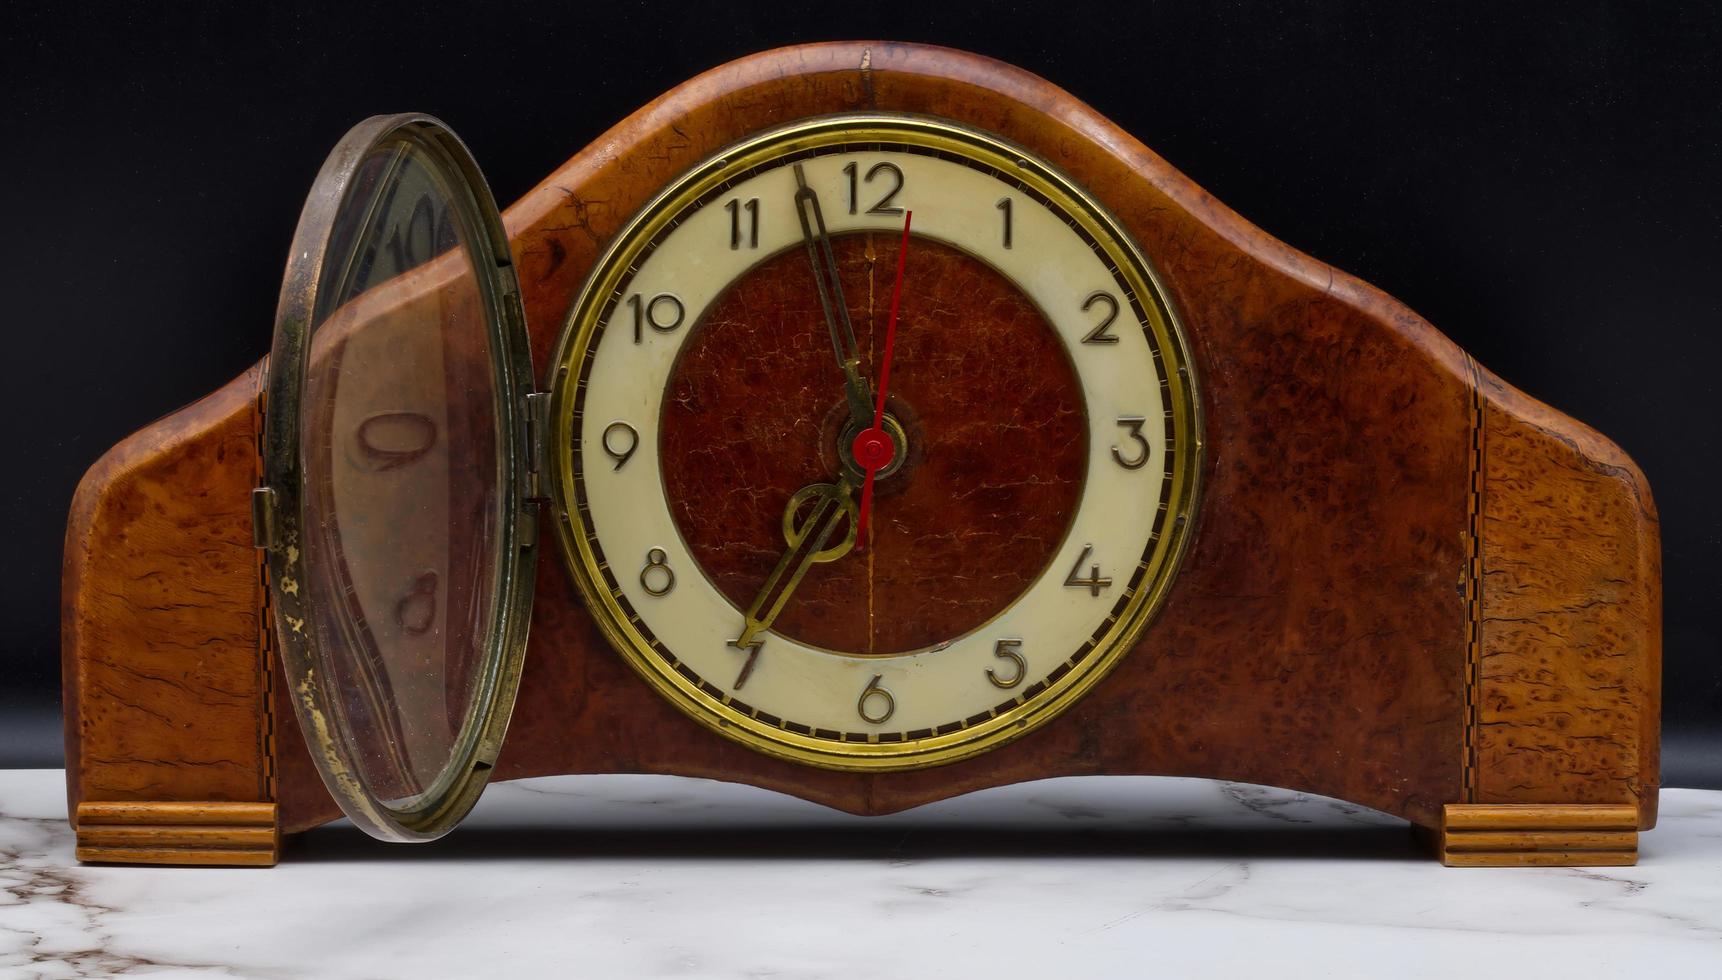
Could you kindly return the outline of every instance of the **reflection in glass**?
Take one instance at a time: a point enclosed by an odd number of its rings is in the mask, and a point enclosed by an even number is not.
[[[331,721],[357,758],[358,776],[373,795],[403,810],[435,795],[455,773],[444,771],[474,727],[473,709],[487,670],[485,645],[495,619],[500,566],[499,424],[486,309],[469,245],[477,231],[463,227],[450,189],[427,159],[436,150],[405,135],[373,148],[359,166],[330,235],[312,326],[302,417],[307,607],[324,611],[309,624],[325,688],[342,692]]]

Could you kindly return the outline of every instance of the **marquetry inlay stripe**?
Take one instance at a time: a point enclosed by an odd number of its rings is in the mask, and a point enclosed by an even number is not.
[[[1472,378],[1471,405],[1471,435],[1468,466],[1466,551],[1463,586],[1467,614],[1461,776],[1462,801],[1473,804],[1478,799],[1479,748],[1478,733],[1480,722],[1483,604],[1483,572],[1482,545],[1484,505],[1486,432],[1480,372],[1474,360],[1467,358]]]

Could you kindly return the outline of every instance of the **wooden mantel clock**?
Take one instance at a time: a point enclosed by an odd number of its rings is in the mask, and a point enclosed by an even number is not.
[[[349,133],[319,174],[293,243],[270,357],[221,390],[120,443],[86,475],[72,506],[64,570],[63,647],[69,791],[82,861],[273,864],[282,837],[343,815],[379,838],[428,841],[455,827],[489,780],[563,773],[672,773],[756,784],[856,813],[881,814],[995,785],[1076,773],[1219,777],[1312,791],[1399,815],[1425,831],[1448,864],[1629,864],[1656,814],[1661,590],[1657,521],[1644,476],[1617,446],[1503,383],[1395,300],[1259,232],[1101,116],[1039,78],[968,53],[891,43],[834,43],[764,53],[699,76],[625,119],[500,216],[464,147],[434,118],[378,116]]]

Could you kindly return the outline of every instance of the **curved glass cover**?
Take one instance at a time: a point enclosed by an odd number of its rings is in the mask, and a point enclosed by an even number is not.
[[[270,487],[295,486],[297,508],[280,499],[277,537],[283,571],[274,581],[283,656],[309,746],[337,800],[355,821],[380,837],[423,840],[446,832],[471,807],[493,762],[512,702],[526,623],[514,595],[522,589],[519,468],[524,448],[517,363],[525,349],[518,295],[495,208],[462,146],[434,119],[397,117],[363,123],[334,151],[305,211],[289,270],[278,331],[300,334],[297,344],[278,335],[270,391],[271,456],[282,436],[297,437],[296,472],[268,478]],[[276,418],[287,406],[297,373],[297,419]]]

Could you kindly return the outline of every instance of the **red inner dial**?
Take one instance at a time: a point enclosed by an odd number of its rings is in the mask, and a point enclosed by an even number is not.
[[[961,636],[1002,612],[1049,564],[1076,509],[1088,454],[1081,388],[1062,343],[1034,304],[992,267],[953,247],[914,237],[907,251],[899,328],[885,409],[906,434],[907,453],[895,466],[891,439],[853,431],[805,252],[798,247],[769,258],[744,275],[709,307],[680,353],[662,408],[661,455],[667,496],[679,531],[702,570],[738,609],[747,609],[784,553],[783,512],[791,496],[811,483],[838,478],[846,449],[863,469],[881,459],[867,549],[811,568],[771,630],[815,646],[850,653],[892,653],[928,647]],[[878,379],[901,232],[841,234],[831,240],[867,378]]]

